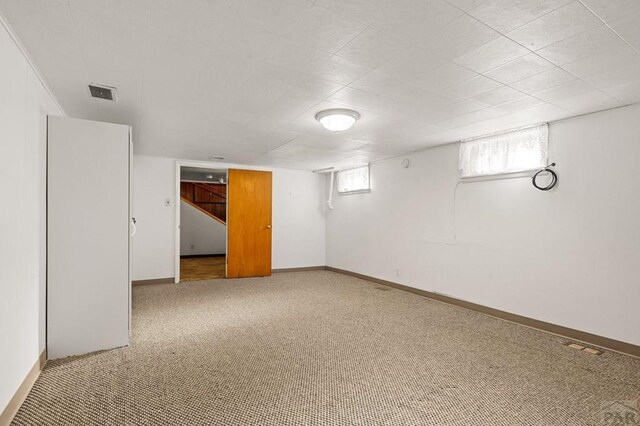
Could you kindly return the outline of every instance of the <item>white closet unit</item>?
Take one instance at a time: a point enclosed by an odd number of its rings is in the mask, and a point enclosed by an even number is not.
[[[124,346],[129,344],[130,312],[130,211],[131,127],[123,125],[49,116],[48,120],[47,245],[47,342],[49,359],[53,359]]]

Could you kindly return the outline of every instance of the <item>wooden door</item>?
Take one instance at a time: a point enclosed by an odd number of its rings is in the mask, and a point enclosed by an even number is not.
[[[228,237],[227,258],[227,278],[267,276],[271,275],[272,215],[272,172],[231,169],[228,172],[227,203],[227,233]]]

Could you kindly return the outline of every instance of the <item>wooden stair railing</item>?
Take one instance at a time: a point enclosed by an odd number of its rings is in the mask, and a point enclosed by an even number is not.
[[[226,185],[222,184],[215,184],[191,182],[181,182],[181,199],[187,203],[195,207],[224,224],[226,224]]]
[[[181,196],[181,201],[185,202],[186,203],[200,211],[208,216],[213,219],[226,226],[226,222],[222,220],[207,210],[194,203],[188,199],[184,197]]]
[[[218,197],[224,201],[226,201],[226,184],[206,184],[194,182],[192,183],[195,188],[201,189],[215,197]]]

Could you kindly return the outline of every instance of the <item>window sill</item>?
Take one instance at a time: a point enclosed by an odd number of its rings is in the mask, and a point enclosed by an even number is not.
[[[466,177],[460,177],[460,181],[463,183],[468,182],[476,182],[496,180],[500,180],[518,178],[531,178],[536,171],[544,169],[544,165],[543,167],[531,169],[515,172],[485,175]]]
[[[371,189],[366,189],[362,190],[358,190],[345,192],[338,192],[338,195],[342,196],[347,195],[354,195],[359,194],[370,193],[371,191]]]

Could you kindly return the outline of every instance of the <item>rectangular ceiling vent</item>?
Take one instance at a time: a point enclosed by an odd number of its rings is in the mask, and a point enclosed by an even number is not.
[[[97,85],[91,84],[88,86],[91,96],[94,98],[102,99],[116,102],[116,88],[107,86]]]

